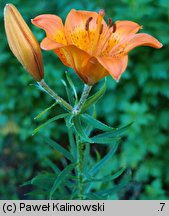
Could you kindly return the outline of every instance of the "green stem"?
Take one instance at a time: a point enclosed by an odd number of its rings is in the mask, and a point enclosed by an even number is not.
[[[83,91],[79,102],[76,107],[75,106],[73,110],[74,114],[79,114],[84,104],[85,103],[88,96],[91,90],[92,86],[85,84],[84,86],[84,90]]]
[[[83,143],[81,141],[79,136],[77,135],[76,134],[77,150],[77,171],[78,187],[78,198],[81,200],[83,200]]]
[[[71,105],[69,104],[62,98],[53,91],[46,83],[43,79],[39,82],[38,83],[43,90],[53,98],[57,101],[55,102],[57,102],[67,110],[72,111],[73,109]]]

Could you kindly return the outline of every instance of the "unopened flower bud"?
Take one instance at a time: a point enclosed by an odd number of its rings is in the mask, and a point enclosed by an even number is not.
[[[40,81],[43,79],[44,75],[44,70],[41,51],[40,47],[36,39],[31,31],[18,11],[15,6],[11,4],[7,4],[5,7],[4,11],[4,15],[5,29],[9,45],[9,46],[11,50],[18,60],[25,68],[29,73],[36,81]]]

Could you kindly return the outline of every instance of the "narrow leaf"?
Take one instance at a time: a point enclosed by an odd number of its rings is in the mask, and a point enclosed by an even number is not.
[[[54,141],[51,139],[46,137],[45,140],[47,143],[48,144],[57,151],[58,151],[62,154],[69,160],[73,162],[74,160],[73,156],[68,151],[55,141]]]
[[[89,171],[89,175],[92,176],[100,170],[112,156],[113,156],[117,149],[119,143],[117,142],[116,142],[109,152],[98,162],[95,164],[93,168]]]
[[[75,186],[72,190],[72,194],[70,196],[70,200],[77,200],[78,198],[78,193],[77,186]]]
[[[111,195],[118,192],[119,191],[127,185],[127,183],[122,183],[124,184],[120,184],[111,188],[99,191],[100,192],[91,193],[95,196],[101,197],[100,196],[104,199],[107,199],[109,195]]]
[[[23,183],[24,184],[18,185],[21,187],[29,185],[31,185],[31,181],[33,180],[29,180]]]
[[[78,115],[79,116],[75,116],[73,119],[75,129],[79,136],[86,142],[93,143],[93,142],[86,134],[81,124],[80,116]]]
[[[130,123],[123,127],[119,128],[115,128],[111,131],[102,133],[98,135],[92,137],[92,139],[96,140],[99,139],[113,138],[113,137],[115,138],[116,137],[127,130],[133,123],[132,121],[131,123]]]
[[[103,196],[107,197],[112,194],[115,193],[116,193],[123,188],[127,186],[128,183],[131,179],[131,173],[129,172],[127,172],[124,176],[121,182],[117,185],[111,188],[99,191],[100,192],[95,192],[94,194],[98,196]]]
[[[114,144],[114,142],[120,141],[121,138],[119,137],[111,137],[105,138],[91,137],[91,138],[94,143],[101,144],[106,144],[110,145]]]
[[[94,166],[87,174],[86,178],[89,179],[87,178],[91,178],[96,174],[97,174],[102,167],[105,166],[106,162],[113,156],[117,149],[119,143],[117,142],[116,142],[109,152],[98,162],[94,165]],[[86,187],[85,192],[88,193],[89,193],[90,190],[92,186],[93,182],[91,182],[87,184]]]
[[[32,84],[28,84],[30,85],[28,86],[35,87],[39,90],[44,91],[42,87],[38,84],[30,83]]]
[[[51,169],[56,173],[54,174],[59,174],[61,172],[59,168],[50,160],[47,158],[45,158],[45,163],[46,161],[47,165],[51,167]]]
[[[125,168],[123,168],[114,174],[110,176],[111,175],[106,176],[102,178],[97,178],[99,179],[95,178],[90,178],[89,176],[89,179],[85,180],[84,183],[95,182],[107,182],[108,180],[108,182],[113,180],[117,178],[124,172]]]
[[[70,173],[72,169],[76,166],[76,163],[74,163],[69,165],[59,174],[54,182],[54,183],[50,191],[49,199],[52,199],[52,197],[55,192],[60,185],[67,177]]]
[[[104,200],[105,198],[106,197],[99,196],[96,194],[92,193],[88,193],[84,195],[86,196],[88,200]]]
[[[73,106],[75,101],[74,102],[74,97],[72,93],[72,90],[71,92],[67,85],[67,84],[63,79],[62,82],[65,87],[65,88],[67,95],[69,103]]]
[[[105,82],[101,89],[96,93],[87,99],[86,103],[84,104],[81,111],[82,113],[86,111],[89,107],[96,103],[104,94],[106,90],[106,80]]]
[[[81,114],[81,119],[86,123],[91,125],[95,128],[105,131],[109,131],[116,130],[116,129],[106,125],[107,124],[102,123],[101,121],[97,120],[89,115],[87,114],[83,114],[82,116]]]
[[[78,97],[77,96],[76,89],[72,80],[67,72],[66,73],[66,77],[74,93],[76,101],[77,104],[78,101]]]
[[[34,189],[33,191],[23,194],[32,198],[28,198],[30,199],[34,199],[34,197],[36,197],[38,195],[43,195],[43,197],[45,197],[47,196],[48,192],[41,189],[37,189],[37,190]],[[47,198],[43,198],[45,199]]]
[[[40,118],[47,112],[57,104],[57,102],[56,102],[49,107],[44,110],[33,119],[36,120]]]
[[[37,187],[42,189],[49,190],[53,184],[54,180],[55,180],[56,176],[55,174],[47,173],[43,173],[41,174],[40,174],[32,179],[31,182],[31,184],[37,186]]]
[[[67,116],[71,114],[65,113],[63,114],[61,114],[54,117],[50,119],[38,127],[34,130],[32,135],[35,135],[39,130],[45,126],[46,126],[52,122],[57,120],[60,119],[67,117]]]

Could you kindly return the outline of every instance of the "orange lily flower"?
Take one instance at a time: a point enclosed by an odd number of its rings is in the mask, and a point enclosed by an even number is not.
[[[145,33],[136,34],[141,27],[137,23],[129,21],[116,21],[113,26],[111,19],[110,18],[107,25],[103,18],[105,14],[103,9],[98,12],[100,13],[85,11],[77,11],[72,9],[67,16],[65,25],[63,25],[61,18],[55,15],[46,14],[38,16],[32,20],[32,23],[46,31],[46,36],[41,43],[41,48],[45,50],[53,50],[65,65],[74,69],[81,79],[88,85],[92,85],[102,78],[110,74],[117,82],[126,68],[128,63],[128,53],[134,48],[138,46],[150,46],[156,48],[161,48],[162,44],[155,38]]]
[[[27,25],[19,12],[15,6],[11,4],[8,4],[5,6],[4,13],[5,29],[9,45],[11,50],[18,60],[25,68],[29,73],[36,81],[40,81],[42,80],[44,75],[44,71],[42,57],[41,50],[39,45],[33,34]]]

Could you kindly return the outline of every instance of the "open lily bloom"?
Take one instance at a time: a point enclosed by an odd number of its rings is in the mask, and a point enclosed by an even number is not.
[[[138,46],[150,46],[156,48],[161,48],[162,44],[156,39],[148,34],[143,33],[135,34],[142,28],[137,23],[129,21],[116,21],[113,25],[111,19],[108,20],[108,25],[104,20],[104,11],[100,9],[99,13],[86,11],[77,11],[72,9],[69,13],[66,19],[65,25],[63,25],[61,18],[57,16],[48,14],[40,15],[33,19],[32,23],[46,31],[46,36],[41,43],[41,48],[45,50],[53,50],[65,65],[74,69],[81,79],[88,85],[92,85],[102,78],[110,74],[115,80],[119,80],[120,76],[126,69],[128,62],[128,53],[134,48]]]

